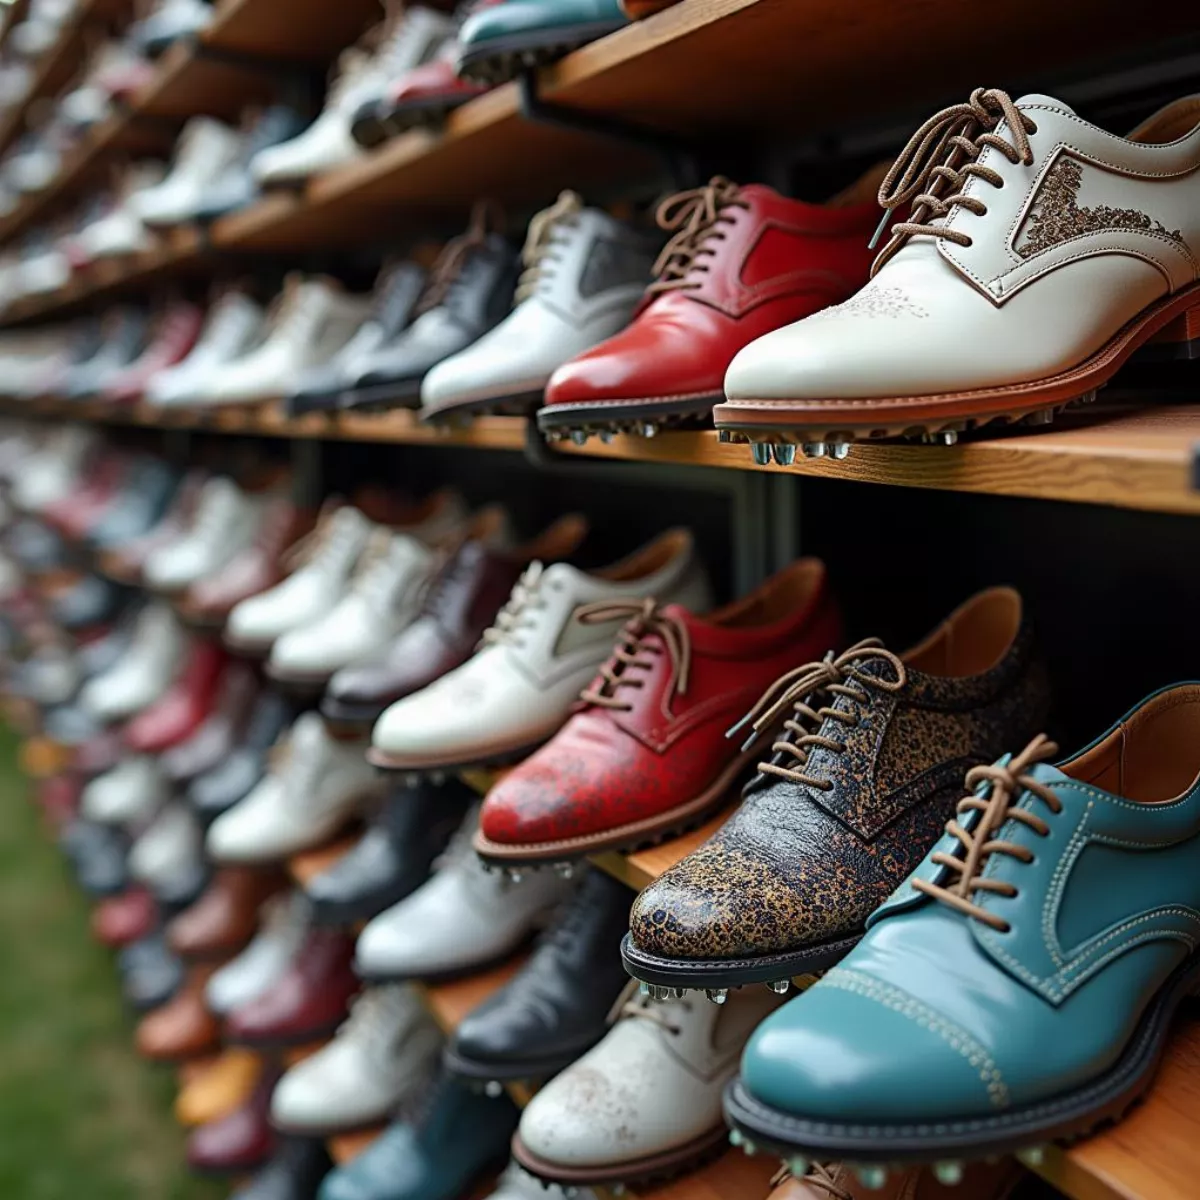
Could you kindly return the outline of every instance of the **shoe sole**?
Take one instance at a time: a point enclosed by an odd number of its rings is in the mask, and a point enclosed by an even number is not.
[[[748,442],[768,453],[754,456],[761,465],[773,456],[787,466],[799,445],[809,457],[843,457],[852,442],[894,438],[956,441],[957,435],[997,422],[1048,424],[1065,408],[1094,401],[1097,389],[1105,385],[1138,349],[1160,334],[1170,341],[1195,340],[1200,324],[1200,309],[1191,312],[1200,300],[1200,284],[1194,284],[1142,311],[1085,362],[1046,379],[1005,386],[917,396],[861,399],[741,399],[720,404],[714,409],[714,423],[722,441]]]
[[[478,416],[510,416],[531,417],[544,403],[544,387],[515,392],[503,392],[452,403],[440,408],[419,410],[419,418],[423,424],[440,428],[466,427]]]
[[[353,124],[352,135],[355,141],[369,149],[375,148],[389,140],[416,129],[440,130],[450,113],[471,100],[474,96],[439,96],[426,99],[401,103],[389,108],[381,104],[377,110]]]
[[[766,1106],[749,1095],[739,1078],[731,1082],[724,1096],[724,1111],[737,1140],[788,1157],[797,1155],[859,1163],[921,1163],[945,1159],[960,1162],[1014,1153],[1035,1152],[1049,1142],[1072,1142],[1118,1120],[1147,1093],[1165,1051],[1173,1015],[1184,999],[1200,993],[1200,954],[1195,954],[1169,979],[1145,1011],[1133,1037],[1116,1063],[1098,1078],[1051,1099],[1011,1109],[1001,1115],[901,1124],[805,1120]]]
[[[739,796],[730,792],[753,761],[762,755],[763,747],[754,747],[730,764],[714,783],[699,796],[654,817],[631,823],[597,834],[541,843],[510,844],[494,842],[477,831],[472,846],[483,860],[499,866],[534,866],[581,860],[598,853],[613,852],[628,853],[652,847],[696,829],[711,816],[733,804]]]
[[[383,412],[395,409],[417,410],[420,406],[420,390],[422,375],[386,383],[373,384],[342,391],[337,405],[341,411],[364,412]]]
[[[514,764],[526,758],[546,742],[557,731],[557,727],[536,740],[516,745],[496,747],[467,758],[429,759],[407,759],[372,747],[365,752],[368,763],[385,771],[398,772],[412,775],[418,779],[423,776],[439,776],[456,772],[489,770]]]
[[[345,1021],[345,1017],[295,1034],[258,1037],[234,1036],[225,1028],[224,1038],[226,1045],[268,1052],[285,1050],[328,1041]]]
[[[537,1083],[555,1076],[594,1046],[599,1041],[599,1037],[570,1051],[542,1058],[490,1064],[462,1056],[448,1046],[443,1049],[442,1059],[444,1067],[453,1074],[472,1083],[483,1084],[497,1083],[502,1084]]]
[[[651,437],[664,430],[711,427],[713,409],[725,400],[722,392],[714,392],[680,396],[626,400],[598,400],[585,403],[548,405],[537,412],[537,428],[549,440],[573,440],[581,444],[594,434],[606,441],[619,433]]]
[[[623,19],[564,26],[538,33],[523,33],[490,39],[485,45],[460,53],[455,70],[461,77],[485,84],[498,85],[513,79],[524,71],[552,63],[582,46],[627,26],[628,22]]]
[[[512,1142],[512,1156],[523,1169],[543,1182],[566,1187],[644,1186],[664,1183],[680,1175],[692,1171],[721,1156],[727,1149],[727,1130],[723,1127],[710,1131],[674,1150],[608,1166],[586,1167],[568,1167],[552,1163],[533,1154],[524,1144],[518,1132]]]
[[[319,710],[330,726],[350,732],[358,733],[370,730],[381,715],[392,702],[374,705],[353,705],[334,700],[327,696],[322,699]]]
[[[716,992],[756,984],[781,986],[797,977],[815,974],[836,965],[862,939],[860,933],[832,941],[789,952],[750,957],[723,959],[671,959],[646,953],[634,946],[631,934],[626,934],[621,945],[622,960],[627,971],[633,978],[651,986],[680,991],[697,990]]]

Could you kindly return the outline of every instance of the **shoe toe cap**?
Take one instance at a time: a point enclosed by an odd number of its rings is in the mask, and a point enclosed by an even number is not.
[[[754,1033],[742,1058],[741,1084],[754,1100],[798,1118],[819,1121],[898,1121],[955,1119],[1000,1112],[1008,1105],[1008,1089],[992,1055],[971,1033],[902,989],[855,969],[834,968],[819,984],[767,1019]]]

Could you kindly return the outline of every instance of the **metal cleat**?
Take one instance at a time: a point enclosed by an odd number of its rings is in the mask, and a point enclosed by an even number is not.
[[[934,1174],[938,1181],[946,1186],[955,1186],[962,1182],[963,1174],[963,1168],[960,1162],[952,1160],[939,1162],[934,1165]]]
[[[775,993],[781,995],[787,994],[791,988],[791,979],[784,979],[771,982],[766,985]]]
[[[752,452],[753,460],[756,465],[765,466],[771,462],[771,450],[769,444],[765,443],[752,443]]]
[[[850,452],[851,443],[847,441],[830,443],[829,452],[831,457],[837,460],[843,460],[847,458]]]
[[[775,462],[782,467],[786,467],[790,466],[794,463],[796,455],[796,448],[794,444],[780,443],[772,444],[772,452]]]
[[[877,1165],[857,1165],[852,1168],[856,1176],[863,1186],[870,1190],[880,1190],[886,1185],[888,1172],[885,1167]]]
[[[812,442],[803,444],[802,450],[805,457],[816,458],[821,458],[826,456],[828,447],[826,442]]]
[[[713,1003],[719,1005],[726,1003],[728,996],[728,989],[724,988],[706,989],[707,998]]]

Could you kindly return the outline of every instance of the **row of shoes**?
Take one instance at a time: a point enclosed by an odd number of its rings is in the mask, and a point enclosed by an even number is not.
[[[960,433],[998,422],[1045,425],[1062,409],[1093,398],[1127,362],[1189,358],[1200,229],[1193,225],[1200,147],[1192,97],[1169,104],[1123,139],[1087,123],[1059,100],[977,88],[970,101],[931,116],[888,172],[876,168],[825,205],[801,203],[758,184],[738,185],[721,177],[667,199],[656,214],[666,242],[567,193],[530,222],[513,306],[507,313],[511,258],[493,223],[477,214],[467,235],[449,246],[424,298],[400,314],[390,331],[359,339],[333,336],[316,379],[273,374],[293,356],[263,349],[235,367],[220,404],[291,391],[297,409],[376,403],[419,405],[425,419],[453,423],[481,413],[537,413],[538,427],[551,439],[655,433],[665,425],[714,421],[722,439],[751,442],[756,462],[790,465],[798,455],[845,457],[856,440],[902,437],[954,443]],[[872,264],[870,245],[879,214],[872,193],[886,211],[909,210]],[[473,301],[463,308],[443,303],[445,274]],[[515,0],[475,15],[473,21],[523,7]],[[1060,153],[1078,130],[1090,149]],[[26,335],[11,335],[9,348],[23,358]],[[1098,161],[1121,164],[1117,176],[1093,167]],[[385,341],[398,361],[377,361]],[[269,364],[276,387],[256,374]]]
[[[181,1115],[194,1124],[188,1159],[198,1171],[264,1171],[250,1189],[314,1183],[329,1164],[309,1140],[398,1118],[358,1157],[324,1177],[321,1200],[381,1200],[454,1195],[512,1143],[518,1164],[505,1185],[529,1189],[529,1178],[571,1187],[654,1180],[703,1160],[726,1141],[720,1098],[751,1032],[781,1005],[788,985],[698,996],[686,985],[632,995],[626,986],[631,893],[584,861],[597,848],[641,845],[720,808],[777,727],[766,722],[745,748],[723,732],[776,677],[808,685],[789,698],[802,709],[819,688],[850,701],[827,722],[849,743],[852,714],[874,691],[891,696],[890,653],[870,645],[807,668],[802,663],[841,639],[840,621],[820,563],[802,561],[742,601],[701,618],[710,596],[686,539],[675,533],[604,574],[587,576],[562,562],[524,568],[482,540],[458,537],[421,616],[396,636],[390,657],[411,674],[413,651],[433,642],[432,684],[403,683],[416,711],[465,709],[444,747],[419,729],[385,795],[349,728],[370,724],[370,712],[287,719],[277,694],[261,693],[256,708],[274,704],[276,748],[264,726],[167,653],[147,664],[146,648],[168,645],[166,606],[156,604],[158,631],[136,630],[101,687],[95,673],[65,705],[46,706],[45,727],[58,737],[56,714],[131,694],[110,676],[139,660],[135,675],[160,681],[106,716],[122,728],[107,766],[94,734],[75,747],[75,804],[64,803],[63,846],[79,868],[88,864],[85,830],[100,826],[125,843],[128,875],[89,889],[112,897],[97,912],[98,933],[120,950],[127,996],[145,1015],[137,1039],[146,1056],[173,1061],[228,1047],[214,1066],[180,1096]],[[937,698],[938,731],[921,731],[898,705],[891,717],[906,735],[890,780],[901,787],[938,773],[912,757],[909,739],[936,759],[966,753],[947,733],[996,741],[1036,720],[1044,688],[1015,593],[1002,589],[980,596],[909,659]],[[473,973],[511,958],[536,935],[533,952],[508,983],[445,1040],[411,987]],[[73,487],[12,486],[14,514],[34,512],[80,541],[95,549],[97,480],[80,468]],[[365,810],[369,830],[348,855],[295,890],[279,867],[284,856],[319,845]],[[311,569],[320,552],[255,600],[266,615],[311,618],[323,575]],[[459,762],[496,763],[544,742],[479,805],[465,785],[445,778],[447,749]],[[446,618],[503,602],[497,561],[520,578],[471,654],[479,630],[450,627]],[[185,823],[208,828],[201,877],[192,879],[170,848]],[[283,1073],[244,1052],[307,1044],[334,1032],[332,1042]],[[212,784],[246,748],[259,775],[240,800]],[[104,563],[154,562],[154,522],[144,519],[140,538],[112,547]],[[197,585],[224,569],[212,556],[231,528],[224,525],[188,552]],[[1015,1177],[1013,1166],[969,1172],[970,1196],[1000,1196]],[[519,1115],[503,1086],[549,1081]],[[189,546],[187,523],[157,541],[160,552]],[[797,1185],[805,1196],[840,1169],[821,1166]],[[895,832],[890,856],[921,851],[905,843],[921,820]],[[856,861],[854,849],[819,831],[816,844]],[[242,729],[242,743],[211,734],[214,718]],[[546,678],[566,653],[569,679]],[[28,445],[0,456],[0,462],[28,460]],[[376,652],[355,664],[360,671],[388,660]],[[190,661],[220,653],[194,642]]]

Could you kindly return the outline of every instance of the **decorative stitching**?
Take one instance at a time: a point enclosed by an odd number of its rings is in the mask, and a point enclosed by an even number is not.
[[[993,1106],[999,1108],[1007,1107],[1011,1101],[1008,1088],[998,1067],[985,1048],[965,1030],[907,992],[849,968],[835,967],[824,976],[823,983],[874,1001],[937,1034],[976,1070]]]

